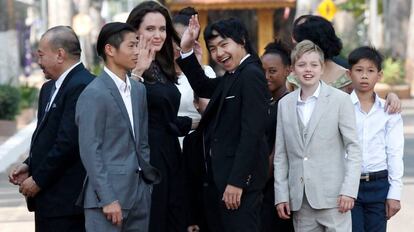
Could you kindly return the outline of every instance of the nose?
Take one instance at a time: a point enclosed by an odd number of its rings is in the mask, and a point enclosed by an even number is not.
[[[223,55],[223,50],[219,47],[217,47],[217,56],[220,57]]]
[[[368,76],[366,71],[365,70],[362,74],[362,79],[367,79],[367,75]]]

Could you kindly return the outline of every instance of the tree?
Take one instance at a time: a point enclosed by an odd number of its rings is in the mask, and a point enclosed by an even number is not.
[[[407,46],[406,50],[407,52],[405,68],[405,75],[406,73],[405,79],[410,82],[411,82],[411,89],[413,92],[414,86],[414,57],[414,0],[411,0],[411,8],[409,22],[408,27],[408,31]]]

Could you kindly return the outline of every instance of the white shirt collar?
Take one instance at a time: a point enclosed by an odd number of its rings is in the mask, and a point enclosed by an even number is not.
[[[239,65],[249,57],[252,55],[248,54],[242,58],[239,64]],[[236,71],[238,67],[236,69],[228,73],[234,74],[232,73],[236,73],[234,72]]]
[[[374,92],[375,96],[375,100],[374,105],[376,105],[382,108],[386,107],[385,106],[385,101],[382,99]],[[355,91],[356,90],[353,90],[350,96],[351,98],[352,103],[355,105],[355,104],[359,104],[360,102],[358,97]]]
[[[320,94],[321,84],[320,80],[317,88],[313,94],[307,99],[313,98],[318,99],[318,98]],[[302,103],[307,101],[303,101],[301,98],[301,89],[299,89],[298,99],[299,100],[297,101]]]
[[[60,88],[66,77],[69,73],[72,70],[78,65],[81,63],[80,61],[78,62],[72,66],[59,76],[59,77],[55,82],[55,84],[56,90]]]
[[[128,76],[126,76],[126,82],[122,81],[118,76],[111,71],[105,66],[104,65],[104,70],[111,78],[115,83],[119,91],[123,92],[130,91],[131,89],[131,84],[129,80]]]

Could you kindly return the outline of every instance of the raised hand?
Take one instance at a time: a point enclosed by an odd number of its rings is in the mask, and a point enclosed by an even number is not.
[[[193,49],[195,42],[196,41],[200,31],[200,26],[198,21],[198,17],[197,15],[193,15],[190,19],[189,24],[187,28],[184,32],[182,36],[181,41],[180,47],[181,47],[183,53],[185,53],[189,52]]]
[[[148,39],[144,39],[143,35],[139,35],[138,48],[138,55],[136,67],[132,70],[132,75],[135,76],[141,77],[145,70],[147,70],[150,66],[155,57],[155,52],[153,48],[151,46],[151,42],[152,38]]]

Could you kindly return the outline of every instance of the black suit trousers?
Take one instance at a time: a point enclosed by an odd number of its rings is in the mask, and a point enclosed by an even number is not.
[[[223,193],[219,192],[214,184],[209,184],[204,186],[203,194],[204,212],[206,219],[208,229],[205,231],[214,232],[259,232],[260,224],[260,213],[263,195],[261,191],[247,192],[242,194],[241,202],[241,206],[236,210],[227,209],[222,198]]]
[[[47,217],[39,216],[41,215],[35,213],[35,232],[85,232],[85,221],[84,216],[83,214],[66,216],[54,217]]]

